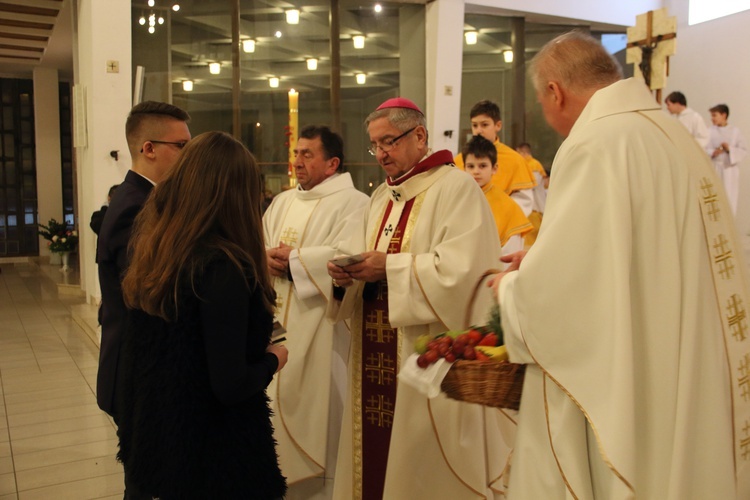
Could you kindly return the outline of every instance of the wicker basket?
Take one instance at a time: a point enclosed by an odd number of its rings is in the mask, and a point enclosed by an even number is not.
[[[504,362],[457,360],[453,365],[441,384],[441,389],[450,398],[466,402],[490,406],[517,410],[519,407],[525,372],[525,365]]]
[[[499,362],[487,361],[457,360],[452,366],[441,385],[441,389],[450,398],[466,402],[479,404],[487,406],[518,410],[519,407],[525,372],[525,365],[512,363],[505,361]],[[500,271],[488,269],[480,278],[474,289],[467,308],[465,323],[468,325],[470,321],[472,304],[481,285],[485,278]]]

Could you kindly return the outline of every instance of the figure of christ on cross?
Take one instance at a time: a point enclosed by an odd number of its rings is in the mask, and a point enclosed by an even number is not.
[[[675,53],[676,25],[676,17],[667,17],[666,7],[655,11],[651,11],[637,16],[636,25],[627,29],[627,43],[626,61],[635,65],[636,76],[641,75],[649,89],[656,91],[656,101],[661,103],[661,91],[666,85],[666,76],[668,76],[668,58]]]

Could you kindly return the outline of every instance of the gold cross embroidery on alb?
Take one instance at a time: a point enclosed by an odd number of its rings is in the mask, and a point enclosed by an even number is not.
[[[295,228],[287,227],[282,233],[280,239],[282,242],[288,245],[293,246],[297,243],[297,236],[298,234]]]

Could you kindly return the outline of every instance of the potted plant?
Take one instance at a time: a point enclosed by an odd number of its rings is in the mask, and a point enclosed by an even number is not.
[[[70,252],[76,251],[79,239],[77,231],[68,225],[65,221],[59,222],[54,219],[50,219],[47,225],[38,224],[38,234],[47,240],[47,244],[50,251],[60,255],[63,267],[63,271],[68,271],[69,256]]]

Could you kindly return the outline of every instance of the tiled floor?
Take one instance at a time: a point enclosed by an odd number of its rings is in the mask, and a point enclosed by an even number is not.
[[[0,444],[0,499],[121,499],[123,490],[122,466],[116,462],[117,441],[114,423],[95,405],[95,383],[99,350],[96,344],[96,310],[64,285],[64,278],[75,279],[75,275],[63,275],[56,267],[25,264],[0,264]]]

